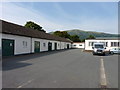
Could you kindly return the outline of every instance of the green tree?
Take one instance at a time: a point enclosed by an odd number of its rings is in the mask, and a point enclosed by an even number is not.
[[[71,35],[70,37],[70,41],[71,40],[74,42],[81,42],[81,41],[78,35]]]
[[[60,37],[68,38],[71,36],[65,31],[56,31],[52,34]]]
[[[95,39],[95,36],[91,35],[89,35],[87,39]]]
[[[52,34],[60,37],[62,37],[62,35],[60,31],[56,31]]]
[[[46,32],[43,28],[42,30],[42,27],[39,25],[31,21],[27,21],[29,22],[26,22],[25,27],[32,28],[32,29],[41,31]]]
[[[82,39],[81,42],[85,42],[85,39]]]
[[[68,31],[62,31],[61,34],[62,32],[62,37],[67,38],[71,37],[70,36],[67,32]]]

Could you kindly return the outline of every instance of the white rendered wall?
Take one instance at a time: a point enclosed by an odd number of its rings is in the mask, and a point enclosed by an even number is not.
[[[64,48],[67,49],[67,43],[65,41],[64,46]]]
[[[61,42],[61,49],[64,49],[65,48],[64,45],[65,42]]]
[[[49,40],[50,43],[51,41],[52,45],[52,50],[55,50],[55,43],[57,43],[57,50],[61,49],[60,48],[60,41]]]
[[[32,38],[32,53],[34,53],[34,46],[35,48],[34,43],[35,41],[39,41],[40,43],[40,52],[44,51],[48,51],[48,43],[49,41],[44,39]],[[43,43],[45,43],[45,46],[43,46]]]
[[[82,43],[73,43],[72,46],[72,48],[84,48],[84,45],[86,44]]]
[[[2,40],[1,42],[2,38],[2,34],[0,32],[0,48],[1,50],[2,42],[1,44]]]
[[[57,50],[64,49],[66,48],[64,47],[68,48],[63,44],[66,44],[67,43],[66,42],[55,41],[53,40],[40,39],[36,38],[32,38],[32,53],[34,53],[34,43],[35,41],[39,41],[40,43],[40,52],[44,51],[48,51],[48,43],[51,42],[52,44],[52,50],[55,50],[55,46],[54,46],[56,42],[57,44]],[[45,47],[44,48],[43,43],[45,43]],[[71,44],[70,45],[72,44],[68,43],[67,44]]]
[[[65,49],[67,49],[67,44],[69,44],[69,48],[71,48],[71,43],[67,42],[65,42],[64,45]]]
[[[105,48],[108,50],[116,47],[111,47],[111,42],[120,42],[119,40],[85,40],[85,50],[93,50],[92,47],[93,46],[89,46],[89,42],[108,42],[108,47]]]
[[[52,44],[52,50],[55,50],[55,45],[54,47],[55,44],[53,43],[57,43],[57,50],[63,49],[67,48],[67,44],[69,44],[70,49],[71,47],[71,43],[65,42],[63,42],[51,40],[42,39],[34,38],[27,37],[15,35],[6,34],[1,34],[0,32],[0,37],[2,35],[2,38],[5,39],[11,39],[15,41],[14,45],[15,45],[14,49],[14,53],[15,55],[22,54],[30,53],[34,53],[34,43],[35,41],[39,41],[40,43],[40,52],[47,51],[48,51],[48,42],[51,42]],[[23,47],[23,41],[26,41],[27,43],[27,47]],[[1,38],[0,40],[0,46],[1,44]],[[45,46],[42,44],[45,43]]]
[[[12,35],[6,34],[2,34],[2,38],[5,39],[10,39],[14,40],[14,46],[15,44],[14,51],[15,56],[16,55],[21,54],[30,53],[31,51],[31,45],[30,41],[31,43],[31,38],[22,36]],[[27,47],[23,47],[23,41],[26,41],[27,43]]]

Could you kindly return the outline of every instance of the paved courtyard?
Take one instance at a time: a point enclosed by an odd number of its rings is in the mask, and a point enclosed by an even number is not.
[[[106,78],[107,87],[110,88],[117,88],[118,86],[118,55],[98,56],[93,56],[92,53],[88,52],[84,52],[80,49],[71,49],[69,50],[65,50],[57,51],[47,52],[36,54],[26,55],[18,56],[7,58],[3,58],[3,88],[100,88],[101,84],[101,70],[100,72],[101,64],[101,57],[103,60]]]

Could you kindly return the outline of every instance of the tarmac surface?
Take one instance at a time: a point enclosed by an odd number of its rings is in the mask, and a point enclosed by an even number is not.
[[[92,53],[88,52],[84,52],[80,49],[72,49],[68,50],[63,50],[59,51],[45,52],[36,54],[24,55],[11,57],[3,58],[3,60],[2,65],[3,63],[2,71],[3,69],[2,76],[3,81],[2,83],[2,87],[5,88],[100,88],[101,86],[102,81],[101,79],[102,75],[106,77],[104,78],[102,78],[108,88],[118,88],[118,55],[99,56],[95,55],[93,57]],[[101,64],[101,60],[104,60],[102,61],[103,65]],[[101,71],[103,67],[103,71],[101,73]]]

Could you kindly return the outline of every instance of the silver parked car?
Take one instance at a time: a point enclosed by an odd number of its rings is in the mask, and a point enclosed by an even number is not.
[[[110,48],[110,53],[113,54],[120,54],[120,48],[112,48],[111,50]]]

